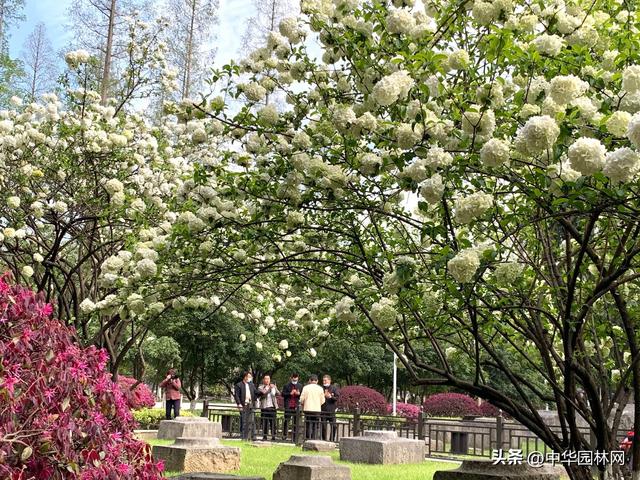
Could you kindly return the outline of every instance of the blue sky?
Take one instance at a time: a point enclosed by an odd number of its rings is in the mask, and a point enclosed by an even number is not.
[[[72,0],[27,0],[24,12],[26,20],[18,25],[13,27],[11,31],[10,46],[11,55],[15,57],[19,56],[23,45],[26,38],[38,22],[42,22],[46,25],[48,34],[56,51],[64,49],[70,38],[70,34],[65,28],[67,10]],[[252,0],[220,0],[218,39],[216,43],[218,49],[216,64],[221,65],[233,58],[237,58],[238,51],[245,21],[252,13]]]

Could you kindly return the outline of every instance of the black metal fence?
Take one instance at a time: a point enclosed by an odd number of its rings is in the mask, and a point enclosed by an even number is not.
[[[428,418],[420,413],[416,421],[388,415],[375,415],[363,414],[358,411],[354,413],[339,413],[334,416],[306,416],[302,411],[288,412],[278,411],[274,419],[270,414],[264,415],[259,409],[255,409],[255,439],[267,439],[302,444],[307,438],[320,439],[338,443],[341,437],[358,436],[368,430],[393,430],[401,437],[426,441],[427,456],[458,457],[462,456],[483,457],[491,457],[493,450],[520,449],[524,456],[533,451],[542,452],[545,456],[552,451],[534,434],[519,423],[501,417],[468,419],[440,419]],[[222,424],[223,436],[227,438],[241,438],[241,417],[238,409],[232,408],[211,407],[205,402],[202,415]],[[616,437],[620,442],[625,436],[627,430],[619,430]],[[591,434],[588,427],[580,427],[581,432],[588,438]],[[551,425],[551,429],[560,433],[560,426]]]

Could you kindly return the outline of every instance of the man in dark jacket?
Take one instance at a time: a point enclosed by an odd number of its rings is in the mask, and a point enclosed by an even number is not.
[[[297,373],[293,373],[290,378],[290,382],[283,387],[282,392],[284,403],[285,414],[284,419],[283,439],[286,440],[288,436],[288,431],[289,423],[291,420],[292,428],[292,435],[294,442],[296,438],[297,426],[297,413],[299,406],[300,394],[302,390],[302,386],[299,382],[299,376]]]
[[[241,413],[241,436],[243,440],[255,440],[255,421],[253,408],[258,397],[258,393],[256,388],[252,381],[252,373],[247,371],[243,373],[243,379],[235,385],[234,392],[234,397],[238,408]]]
[[[335,442],[337,441],[337,433],[336,414],[337,404],[340,394],[339,389],[331,383],[331,377],[328,375],[323,375],[323,386],[325,397],[325,402],[322,406],[322,423],[323,421],[322,436],[323,440]],[[330,430],[329,436],[327,435],[329,430]]]

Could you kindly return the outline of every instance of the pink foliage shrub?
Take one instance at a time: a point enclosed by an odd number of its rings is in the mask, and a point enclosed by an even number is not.
[[[368,387],[356,385],[354,386],[347,386],[340,389],[340,395],[337,406],[343,411],[354,412],[359,405],[361,413],[369,413],[384,414],[387,410],[387,403],[384,396],[380,393]]]
[[[153,394],[147,385],[143,383],[139,383],[132,391],[131,387],[138,382],[135,378],[119,375],[118,378],[118,385],[125,398],[130,409],[153,408],[155,405],[155,399]]]
[[[424,403],[424,413],[430,416],[440,416],[457,417],[471,415],[481,415],[481,412],[474,399],[468,395],[456,393],[440,393],[429,396]]]
[[[397,415],[401,417],[406,418],[409,423],[413,423],[417,422],[420,411],[420,407],[416,405],[402,402],[398,402],[396,405],[396,409]],[[387,408],[387,413],[391,415],[393,407],[390,403]]]
[[[162,465],[153,462],[149,446],[133,437],[135,423],[122,393],[106,369],[107,353],[94,347],[82,348],[74,341],[74,331],[51,317],[52,307],[28,289],[8,284],[5,278],[0,278],[0,478],[14,480],[34,479],[39,480],[155,480],[161,478]]]

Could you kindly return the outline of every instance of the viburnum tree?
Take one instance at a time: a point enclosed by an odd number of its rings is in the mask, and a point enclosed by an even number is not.
[[[348,325],[367,320],[396,352],[418,385],[449,385],[489,401],[520,421],[554,450],[615,450],[622,412],[630,397],[634,397],[636,434],[640,429],[640,353],[637,336],[639,247],[638,182],[640,135],[640,65],[637,46],[639,15],[636,4],[628,1],[400,0],[391,2],[302,0],[303,17],[285,19],[262,47],[245,61],[217,72],[215,79],[229,85],[226,94],[248,102],[239,112],[226,109],[219,98],[193,106],[192,115],[206,115],[223,127],[225,167],[205,165],[194,180],[215,174],[243,204],[243,214],[235,218],[237,240],[229,245],[235,271],[255,278],[267,274],[287,284],[303,283],[316,296],[334,304],[332,318]],[[556,405],[561,428],[552,430],[536,411],[541,401]],[[274,91],[285,91],[289,106],[282,111],[264,101]],[[591,479],[590,468],[573,463],[566,467],[572,479]],[[599,476],[623,476],[621,469],[598,466]],[[633,477],[640,473],[640,442],[635,442]],[[448,358],[454,354],[474,367],[460,370]],[[426,362],[420,352],[426,342],[437,361]],[[497,377],[511,388],[496,388],[491,378]],[[590,428],[580,428],[580,417]]]

